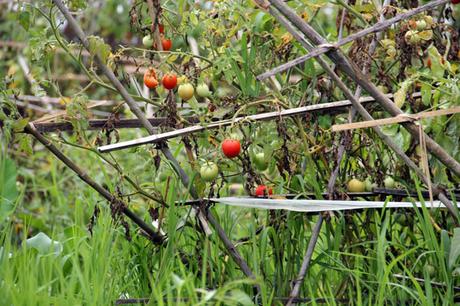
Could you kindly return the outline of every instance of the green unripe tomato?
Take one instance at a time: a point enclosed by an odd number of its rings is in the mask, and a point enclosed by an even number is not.
[[[393,59],[395,58],[397,54],[397,49],[396,51],[395,47],[389,47],[386,51],[386,53],[389,58]]]
[[[365,181],[365,191],[370,192],[375,188],[377,187],[377,184],[373,183],[372,182],[368,177]]]
[[[256,167],[259,171],[265,171],[268,167],[268,163],[265,158],[265,154],[262,152],[258,153],[257,152],[254,156],[254,163]]]
[[[384,183],[385,188],[390,189],[394,188],[395,186],[395,181],[392,177],[388,176],[390,177],[385,178]]]
[[[143,37],[142,42],[145,47],[151,48],[153,45],[153,37],[152,39],[151,35],[147,35]]]
[[[216,179],[218,175],[218,167],[215,163],[211,162],[206,162],[200,169],[200,175],[203,180],[207,182],[210,182]]]
[[[434,21],[433,17],[429,15],[424,15],[426,16],[423,16],[425,23],[426,21],[427,28],[431,28],[433,26],[434,22]]]
[[[418,35],[417,31],[411,30],[409,31],[407,31],[405,35],[405,41],[410,45],[414,45],[418,44],[421,40],[420,36]]]
[[[208,85],[204,83],[202,83],[198,85],[196,89],[197,95],[200,97],[209,97],[211,95],[211,91],[209,89]]]
[[[427,25],[427,22],[426,21],[422,19],[422,20],[417,21],[416,23],[416,27],[418,31],[422,31],[426,29]]]
[[[365,190],[365,183],[357,179],[351,179],[347,184],[347,188],[349,192],[364,192]]]

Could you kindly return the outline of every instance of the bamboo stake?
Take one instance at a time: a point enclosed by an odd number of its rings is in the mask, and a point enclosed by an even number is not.
[[[416,114],[404,114],[389,118],[361,122],[347,123],[348,124],[333,125],[331,129],[333,132],[337,132],[349,130],[366,128],[386,125],[406,122],[417,121],[421,119],[439,116],[454,114],[460,113],[460,107],[455,107],[453,108],[433,111],[423,112]]]
[[[99,147],[98,150],[103,153],[124,149],[150,143],[158,143],[172,138],[194,133],[200,132],[207,130],[219,128],[242,122],[260,121],[267,120],[277,119],[281,117],[287,117],[305,114],[307,113],[321,111],[329,111],[334,109],[352,106],[352,102],[349,100],[343,100],[334,102],[311,105],[303,107],[290,109],[247,116],[237,117],[232,120],[224,120],[208,124],[209,125],[197,125],[159,134],[143,137],[137,139]],[[376,101],[372,98],[366,97],[359,100],[362,103],[367,103]],[[414,93],[413,97],[420,97],[420,93]],[[388,97],[392,98],[393,94],[389,94]]]
[[[256,77],[259,80],[263,80],[300,64],[312,58],[317,57],[330,51],[338,48],[351,42],[371,34],[386,30],[394,24],[407,19],[411,17],[439,6],[451,2],[448,0],[436,0],[402,14],[396,16],[390,19],[376,23],[375,25],[353,34],[332,44],[324,43],[311,50],[309,53],[277,67]]]
[[[114,74],[101,60],[98,55],[95,55],[95,61],[101,70],[115,87],[127,103],[130,108],[150,134],[154,134],[155,130],[142,112],[137,104]],[[224,243],[229,253],[245,274],[250,278],[254,278],[254,274],[249,269],[247,264],[241,265],[244,260],[241,256],[236,248],[228,248],[229,245],[233,245],[232,243],[220,226],[217,222],[211,222],[215,226],[220,238]],[[193,186],[190,183],[190,179],[170,151],[166,145],[161,145],[161,151],[171,163],[175,170],[179,175],[184,186],[188,188],[193,198],[199,198]],[[68,9],[61,0],[53,0],[54,3],[64,15],[72,29],[74,30],[84,47],[89,51],[89,43],[84,33],[73,17]],[[198,211],[198,216],[202,226],[206,229],[208,227],[207,223],[206,216],[200,208],[196,208]],[[208,218],[211,213],[208,210],[207,214]],[[257,289],[260,293],[260,288],[256,286]]]
[[[313,230],[312,235],[309,242],[306,253],[303,260],[299,273],[296,280],[295,280],[293,288],[290,294],[288,302],[285,305],[290,306],[296,303],[295,301],[299,295],[301,286],[304,280],[309,268],[311,260],[322,226],[323,222],[323,218],[322,214],[319,214],[318,220]]]

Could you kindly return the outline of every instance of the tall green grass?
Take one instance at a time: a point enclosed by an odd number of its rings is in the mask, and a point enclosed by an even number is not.
[[[2,305],[113,305],[118,298],[150,298],[150,305],[246,305],[258,303],[263,305],[282,304],[278,297],[288,297],[292,282],[296,277],[317,216],[291,212],[270,211],[213,206],[212,210],[255,274],[256,280],[247,279],[229,255],[215,234],[207,237],[199,231],[193,219],[189,219],[184,227],[177,227],[189,212],[189,207],[179,205],[187,196],[177,191],[181,185],[177,177],[171,176],[169,188],[162,185],[161,191],[170,207],[166,210],[163,228],[169,238],[163,247],[154,246],[131,225],[130,232],[131,240],[127,241],[124,228],[111,219],[110,208],[96,193],[83,184],[59,162],[42,152],[38,152],[33,163],[42,165],[37,169],[32,168],[32,162],[23,159],[17,173],[24,179],[18,188],[21,194],[14,211],[1,225],[0,294]],[[416,305],[454,305],[456,294],[453,286],[460,286],[459,273],[460,231],[451,224],[445,211],[431,211],[425,208],[400,211],[386,209],[336,213],[325,221],[316,247],[311,266],[301,290],[301,296],[314,299],[307,304],[320,304],[315,299],[323,298],[322,302],[329,305],[338,305],[337,298],[353,305]],[[41,231],[63,247],[59,254],[32,246],[26,241]],[[132,164],[131,173],[136,173],[141,181],[153,181],[154,174],[140,171],[144,166],[143,162],[133,165],[129,158],[119,157],[122,163]],[[147,208],[151,203],[137,196],[131,196],[129,205],[148,220]],[[299,181],[304,190],[322,190],[312,171]],[[89,170],[102,183],[107,179],[117,182],[115,175],[108,171],[101,172],[96,162]],[[91,236],[86,227],[96,204],[101,210]],[[75,159],[94,161],[96,157],[81,152],[71,156]],[[430,213],[443,230],[437,232],[430,220]],[[261,294],[255,297],[253,288],[256,282],[261,288]],[[149,158],[148,152],[141,152],[138,162]],[[435,287],[432,282],[443,284]]]

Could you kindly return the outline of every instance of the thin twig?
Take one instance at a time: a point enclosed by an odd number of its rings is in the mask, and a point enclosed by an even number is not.
[[[306,275],[308,271],[312,257],[321,229],[323,222],[323,217],[320,213],[318,219],[313,229],[312,233],[305,256],[304,256],[302,264],[298,275],[294,283],[294,285],[289,297],[289,299],[286,305],[288,306],[292,305],[297,302],[293,301],[299,296],[301,286]]]

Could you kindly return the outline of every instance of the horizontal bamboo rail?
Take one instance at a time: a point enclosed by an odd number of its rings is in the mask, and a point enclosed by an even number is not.
[[[160,134],[153,135],[119,143],[99,147],[98,150],[103,153],[119,150],[150,143],[158,143],[173,138],[193,133],[201,132],[205,130],[220,128],[243,122],[271,120],[283,117],[287,117],[306,114],[312,112],[323,111],[352,106],[352,103],[348,100],[343,100],[334,102],[318,104],[297,108],[288,109],[280,111],[259,114],[241,117],[238,117],[232,120],[225,120],[208,124],[209,125],[197,125]],[[370,97],[360,98],[360,102],[363,104],[376,101]],[[420,93],[414,93],[413,97],[417,98],[421,96]],[[387,98],[392,98],[393,94],[389,94]]]
[[[452,108],[433,111],[423,112],[416,114],[404,114],[389,118],[380,119],[367,121],[350,123],[337,125],[333,125],[331,129],[334,132],[344,131],[348,130],[366,128],[406,122],[412,121],[416,121],[421,119],[434,117],[439,116],[455,114],[460,113],[460,107],[456,107]]]

